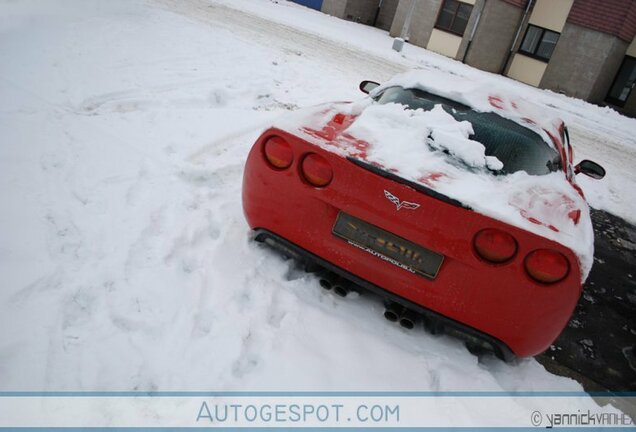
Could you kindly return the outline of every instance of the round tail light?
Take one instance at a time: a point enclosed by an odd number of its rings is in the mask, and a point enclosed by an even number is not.
[[[289,143],[279,136],[273,136],[267,140],[264,146],[264,151],[265,157],[271,166],[277,169],[285,169],[292,165],[293,159],[293,152]]]
[[[516,254],[517,248],[517,244],[513,236],[501,230],[488,228],[477,233],[474,239],[474,248],[478,255],[485,260],[492,263],[502,263],[508,261]]]
[[[558,282],[565,278],[569,271],[569,263],[566,257],[562,254],[556,251],[547,249],[538,249],[528,254],[525,260],[525,267],[528,274],[534,279],[539,282],[549,284]]]
[[[316,187],[325,187],[330,183],[333,177],[333,171],[330,165],[324,157],[314,153],[309,153],[303,160],[301,166],[301,171],[303,176],[307,182]]]

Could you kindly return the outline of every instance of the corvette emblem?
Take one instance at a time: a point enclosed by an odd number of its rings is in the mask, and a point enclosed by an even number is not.
[[[420,207],[420,204],[405,201],[401,201],[398,197],[394,195],[390,192],[386,190],[384,190],[385,197],[390,201],[395,204],[398,211],[402,208],[413,210],[414,210]]]

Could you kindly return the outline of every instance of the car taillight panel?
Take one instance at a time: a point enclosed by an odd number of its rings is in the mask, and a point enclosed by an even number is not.
[[[533,251],[527,255],[524,263],[527,273],[536,281],[547,284],[552,284],[562,280],[568,275],[570,266],[568,260],[564,255],[557,251],[549,249],[539,249]]]
[[[333,171],[328,161],[323,157],[314,153],[310,153],[304,157],[301,164],[301,173],[304,179],[311,185],[317,187],[325,187],[332,181],[333,175]]]
[[[264,143],[264,155],[269,164],[274,168],[280,170],[289,168],[293,161],[294,155],[290,144],[281,137],[277,136],[272,136]]]
[[[512,259],[515,255],[517,251],[517,243],[512,235],[501,230],[488,228],[477,233],[474,238],[473,243],[474,248],[478,256],[487,261],[492,263],[499,264],[504,263]]]

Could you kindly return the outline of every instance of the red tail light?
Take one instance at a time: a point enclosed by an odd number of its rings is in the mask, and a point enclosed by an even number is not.
[[[264,146],[264,153],[266,158],[270,165],[277,169],[285,169],[292,165],[293,159],[293,152],[291,146],[282,137],[274,136],[267,140]]]
[[[333,177],[333,171],[326,159],[319,155],[314,153],[310,153],[303,159],[301,168],[302,174],[306,181],[312,185],[318,187],[325,187],[330,183]]]
[[[474,246],[475,250],[479,256],[487,261],[494,263],[502,263],[508,261],[516,254],[517,248],[517,244],[513,236],[503,231],[489,228],[481,231],[477,233],[474,239]]]
[[[548,284],[555,283],[565,278],[569,271],[569,263],[566,257],[557,251],[546,249],[539,249],[528,254],[525,260],[525,266],[526,270],[531,277],[539,282]]]

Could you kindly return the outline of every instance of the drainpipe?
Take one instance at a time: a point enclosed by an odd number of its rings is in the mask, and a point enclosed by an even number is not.
[[[533,0],[528,0],[525,10],[518,27],[513,41],[505,61],[500,72],[503,75],[508,64],[513,54],[515,46],[519,37],[522,28],[527,16]]]
[[[411,22],[412,17],[415,7],[417,0],[412,0],[411,6],[408,13],[407,13],[400,37],[404,40],[407,40]]]
[[[483,6],[482,7],[477,16],[475,21],[465,50],[461,61],[464,63],[471,45],[482,14],[483,10],[485,9],[487,0],[484,0]]]
[[[378,18],[380,13],[383,0],[379,0],[378,6],[377,7],[376,12],[374,17],[372,26],[376,26]]]

